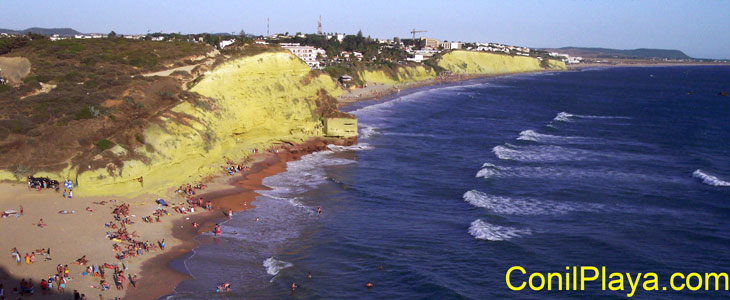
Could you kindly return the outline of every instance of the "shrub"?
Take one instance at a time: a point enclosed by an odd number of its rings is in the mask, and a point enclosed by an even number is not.
[[[115,146],[116,144],[111,141],[106,139],[102,139],[102,140],[96,142],[95,144],[97,148],[98,148],[102,151],[109,149]]]

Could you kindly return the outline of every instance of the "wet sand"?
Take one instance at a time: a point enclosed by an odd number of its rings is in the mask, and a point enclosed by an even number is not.
[[[228,188],[204,193],[196,196],[212,201],[214,210],[176,220],[172,229],[172,237],[182,242],[163,254],[147,261],[141,266],[141,274],[142,278],[139,282],[139,289],[131,290],[125,295],[124,299],[156,299],[174,292],[174,288],[180,282],[191,278],[188,274],[179,272],[172,267],[170,263],[189,255],[198,244],[194,239],[198,234],[211,231],[215,224],[226,219],[229,207],[234,213],[255,207],[253,202],[258,195],[255,191],[269,189],[261,184],[264,178],[286,171],[287,162],[297,160],[302,156],[310,153],[326,149],[327,143],[350,145],[356,141],[314,139],[298,145],[286,145],[276,153],[264,153],[251,156],[256,162],[252,164],[250,169],[240,175],[230,176],[226,179]],[[192,227],[193,221],[201,225],[196,229]]]

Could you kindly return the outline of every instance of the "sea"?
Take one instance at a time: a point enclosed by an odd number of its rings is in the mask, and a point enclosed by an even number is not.
[[[626,281],[624,291],[603,290],[600,281],[586,283],[585,290],[510,290],[506,283],[506,271],[520,265],[528,274],[514,273],[510,280],[517,286],[533,273],[566,272],[566,267],[585,266],[605,267],[608,273],[657,273],[660,286],[668,287],[672,273],[730,272],[730,97],[718,95],[722,91],[730,91],[730,66],[695,66],[691,67],[626,67],[586,69],[578,72],[550,72],[479,79],[413,89],[383,99],[360,102],[345,109],[359,118],[359,144],[347,147],[335,146],[288,163],[287,171],[264,179],[263,184],[272,189],[261,191],[253,209],[238,213],[222,224],[223,234],[219,239],[207,233],[197,238],[201,246],[172,264],[194,278],[180,283],[166,299],[623,299],[632,290]],[[728,291],[691,291],[685,288],[681,291],[636,291],[632,299],[728,299]],[[216,284],[226,282],[232,285],[229,293],[216,293]]]

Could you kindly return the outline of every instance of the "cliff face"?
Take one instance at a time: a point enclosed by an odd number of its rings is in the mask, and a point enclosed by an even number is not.
[[[333,96],[338,96],[342,92],[328,75],[311,76],[309,66],[287,52],[259,54],[226,62],[204,76],[191,90],[205,97],[196,101],[182,102],[160,116],[144,130],[145,145],[133,150],[140,159],[124,161],[124,168],[111,170],[103,169],[79,171],[75,169],[68,169],[59,174],[36,174],[58,178],[70,178],[78,182],[79,195],[135,195],[141,193],[138,177],[143,177],[144,191],[161,195],[169,188],[183,183],[192,182],[221,171],[220,166],[228,158],[237,160],[251,153],[256,149],[263,151],[274,143],[282,140],[296,142],[312,137],[324,135],[322,122],[318,111],[322,90]],[[123,153],[127,150],[117,147],[106,151]]]
[[[436,76],[435,72],[429,70],[422,66],[410,67],[403,67],[398,69],[397,76],[397,80],[394,76],[390,76],[383,70],[372,71],[368,70],[360,73],[360,77],[366,82],[371,82],[375,83],[388,84],[403,83],[419,81],[435,78]]]
[[[438,62],[439,66],[456,74],[484,74],[493,75],[536,71],[544,69],[537,58],[521,56],[514,56],[482,52],[460,51],[454,51],[444,55]],[[561,61],[548,60],[549,69],[560,70],[566,70],[565,64]]]

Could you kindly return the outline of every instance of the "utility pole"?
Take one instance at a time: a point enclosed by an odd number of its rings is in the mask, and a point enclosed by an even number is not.
[[[267,31],[266,36],[268,37],[270,35],[269,30],[269,19],[267,16]]]

